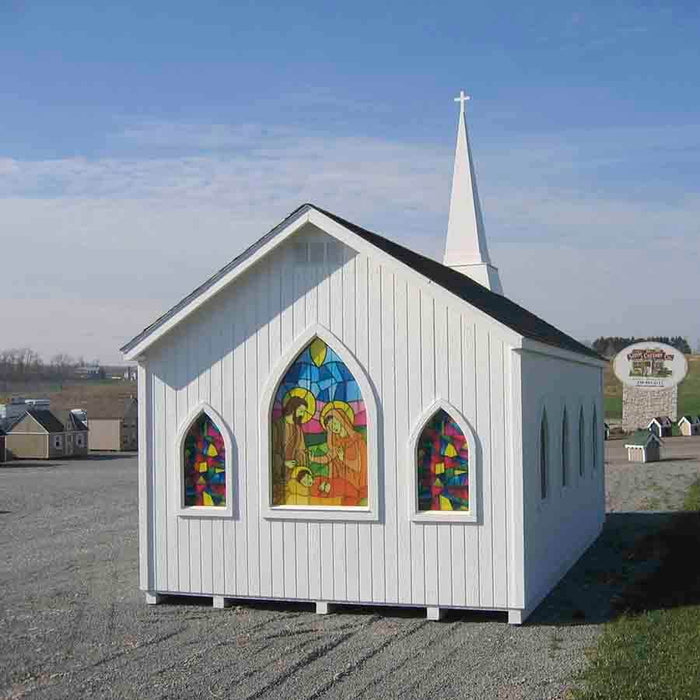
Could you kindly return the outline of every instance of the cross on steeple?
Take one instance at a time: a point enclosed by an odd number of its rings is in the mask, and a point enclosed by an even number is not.
[[[461,113],[465,113],[465,102],[470,100],[470,96],[466,94],[463,90],[460,90],[460,96],[454,99],[455,102],[460,102],[460,109]]]

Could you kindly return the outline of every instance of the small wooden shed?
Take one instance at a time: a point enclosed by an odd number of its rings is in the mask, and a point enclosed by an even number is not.
[[[90,451],[138,451],[138,402],[136,398],[128,397],[126,398],[113,398],[88,401],[82,405],[87,415],[87,425],[90,431]]]
[[[48,409],[28,409],[25,413],[10,420],[6,425],[6,450],[13,457],[19,459],[46,459],[57,458],[65,456],[65,428],[61,421]]]
[[[80,420],[76,414],[69,411],[60,415],[65,428],[65,456],[87,456],[89,448],[89,435],[88,426]]]
[[[651,430],[637,430],[631,437],[625,445],[625,447],[628,451],[628,461],[646,463],[660,460],[660,449],[663,441]]]
[[[647,426],[647,430],[652,431],[658,438],[670,437],[672,436],[673,422],[669,416],[658,416],[653,418]]]
[[[434,619],[446,608],[502,610],[513,624],[522,622],[601,532],[604,516],[602,372],[606,364],[596,353],[518,305],[456,271],[319,208],[306,203],[122,348],[126,360],[139,362],[140,584],[152,604],[168,593],[212,597],[218,607],[235,598],[315,601],[319,613],[338,603],[423,606]]]
[[[687,436],[700,435],[700,416],[696,415],[688,415],[690,414],[682,416],[678,423],[679,430],[682,436]]]

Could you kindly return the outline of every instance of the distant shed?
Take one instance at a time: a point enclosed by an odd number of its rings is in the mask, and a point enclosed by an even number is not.
[[[5,445],[7,451],[15,458],[40,459],[62,458],[65,454],[65,428],[63,424],[50,410],[40,409],[29,409],[23,414],[6,421],[4,428],[6,432]]]
[[[681,435],[686,436],[700,435],[700,416],[696,415],[684,415],[678,422],[678,424]]]
[[[628,451],[628,461],[646,463],[646,462],[659,461],[660,457],[661,439],[653,432],[649,430],[639,430],[634,433],[625,446]]]
[[[652,419],[646,428],[660,438],[669,437],[672,437],[673,422],[669,416],[657,416]]]
[[[132,398],[105,400],[85,402],[83,406],[87,413],[87,423],[90,433],[90,450],[123,451],[136,451],[138,447],[138,404],[136,399]]]
[[[88,432],[88,427],[78,416],[71,412],[66,412],[60,415],[65,427],[65,456],[87,456],[89,447]]]

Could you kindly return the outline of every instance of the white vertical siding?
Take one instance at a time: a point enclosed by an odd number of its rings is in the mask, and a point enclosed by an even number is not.
[[[513,416],[508,358],[511,351],[495,323],[488,322],[411,275],[316,235],[310,239],[312,247],[326,240],[325,255],[313,263],[299,264],[299,244],[303,233],[277,249],[149,351],[149,396],[154,412],[148,438],[152,448],[153,510],[152,589],[164,591],[239,596],[494,608],[517,607],[517,576],[509,567],[513,519],[509,515],[513,462],[509,424]],[[316,522],[265,520],[260,516],[259,455],[259,403],[261,391],[285,350],[313,322],[325,326],[345,344],[365,370],[376,393],[380,426],[369,426],[380,433],[380,522]],[[468,419],[480,443],[471,450],[473,463],[478,460],[478,522],[412,522],[406,485],[414,465],[406,442],[419,417],[438,398],[450,403]],[[208,401],[229,425],[235,442],[235,461],[229,493],[235,493],[233,518],[178,517],[172,497],[174,481],[182,478],[175,440],[178,430],[200,401]]]

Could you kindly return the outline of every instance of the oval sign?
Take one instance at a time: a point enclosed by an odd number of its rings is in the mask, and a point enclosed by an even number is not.
[[[662,389],[671,387],[681,382],[687,373],[688,367],[687,360],[682,352],[671,346],[653,341],[646,341],[629,345],[618,353],[613,360],[613,369],[617,377],[626,385],[637,388],[652,389]]]

